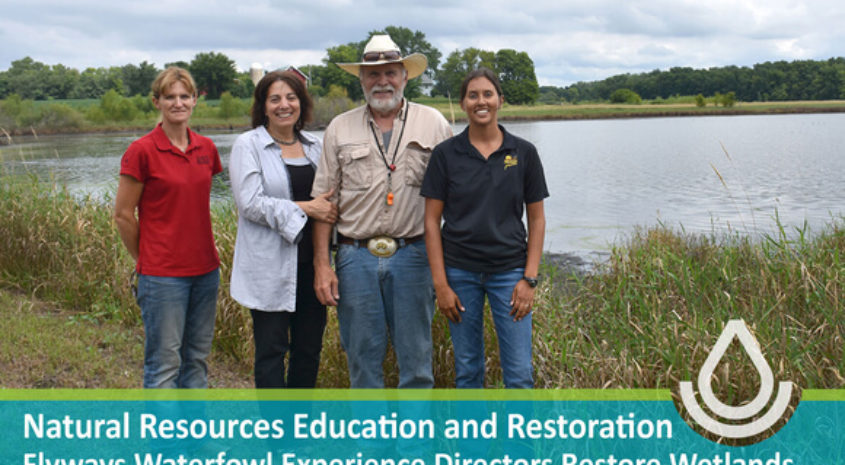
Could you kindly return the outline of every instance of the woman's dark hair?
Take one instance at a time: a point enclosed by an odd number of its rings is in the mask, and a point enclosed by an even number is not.
[[[251,112],[253,129],[267,124],[267,117],[265,113],[266,107],[266,101],[270,88],[275,82],[280,81],[285,82],[293,90],[300,102],[300,116],[294,126],[294,131],[298,132],[302,130],[305,124],[311,120],[313,107],[313,103],[307,91],[305,84],[300,76],[296,73],[292,71],[274,71],[265,75],[257,84],[254,91],[254,97]]]
[[[460,99],[462,102],[466,95],[468,87],[470,81],[476,78],[483,77],[487,79],[492,83],[496,90],[498,95],[502,97],[503,93],[502,88],[499,80],[496,74],[491,70],[485,67],[481,67],[468,73],[461,84],[460,93]]]

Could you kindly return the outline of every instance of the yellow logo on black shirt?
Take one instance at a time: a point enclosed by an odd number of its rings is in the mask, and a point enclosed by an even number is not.
[[[506,170],[507,168],[517,166],[518,162],[518,158],[509,154],[505,156],[504,161],[504,169]]]

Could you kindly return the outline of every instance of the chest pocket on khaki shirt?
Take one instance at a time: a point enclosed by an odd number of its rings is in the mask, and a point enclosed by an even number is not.
[[[411,142],[406,149],[405,155],[407,156],[408,167],[406,171],[406,184],[416,187],[421,187],[425,172],[431,156],[431,149],[423,147],[415,142]]]
[[[368,145],[353,145],[342,147],[339,154],[341,169],[341,181],[343,189],[356,190],[364,190],[369,188],[372,184],[372,177],[370,149]]]

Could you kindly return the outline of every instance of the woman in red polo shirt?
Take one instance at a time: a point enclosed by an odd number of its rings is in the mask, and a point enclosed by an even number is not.
[[[207,388],[207,357],[210,351],[213,335],[219,279],[219,259],[212,232],[209,206],[212,176],[223,171],[219,155],[213,141],[190,130],[188,123],[197,98],[196,86],[190,74],[182,68],[169,67],[158,75],[152,86],[152,101],[161,113],[161,123],[152,131],[131,144],[122,158],[115,208],[115,218],[122,241],[135,261],[138,280],[137,301],[141,309],[145,332],[144,388]]]

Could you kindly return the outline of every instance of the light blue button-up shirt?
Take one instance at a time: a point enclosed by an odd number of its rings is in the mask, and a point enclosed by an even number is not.
[[[265,128],[260,126],[239,136],[234,143],[230,157],[229,170],[232,190],[239,215],[237,236],[233,260],[230,290],[232,298],[247,308],[268,311],[295,311],[298,242],[307,220],[305,212],[294,203],[288,171],[281,157],[281,151]],[[321,140],[310,134],[301,131],[302,145],[306,156],[316,171],[322,148]]]

